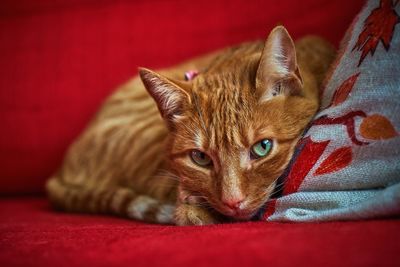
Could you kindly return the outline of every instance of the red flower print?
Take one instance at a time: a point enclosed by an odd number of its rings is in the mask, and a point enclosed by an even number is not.
[[[374,9],[364,22],[364,28],[359,36],[358,40],[353,49],[354,50],[362,51],[362,53],[358,65],[359,67],[369,52],[373,55],[380,40],[387,52],[388,51],[393,34],[396,24],[400,22],[400,19],[394,8],[398,2],[394,3],[390,0],[381,0],[378,8]]]
[[[329,173],[337,171],[344,168],[350,164],[352,159],[352,150],[350,146],[345,146],[347,147],[342,147],[334,151],[323,161],[315,172],[314,175],[320,175]]]
[[[336,106],[342,103],[346,100],[350,93],[353,88],[354,85],[357,80],[358,76],[359,78],[360,73],[358,73],[351,76],[342,83],[336,90],[331,101],[330,107],[331,106]]]

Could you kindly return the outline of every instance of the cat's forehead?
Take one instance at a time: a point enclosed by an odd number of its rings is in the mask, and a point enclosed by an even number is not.
[[[205,90],[209,91],[220,90],[226,90],[229,94],[233,88],[241,88],[246,89],[254,86],[255,78],[255,69],[247,64],[241,63],[243,64],[236,64],[227,68],[222,70],[218,69],[213,71],[208,71],[204,73],[200,73],[193,81],[193,91],[201,91]]]
[[[231,73],[218,77],[214,75],[210,77],[199,77],[197,84],[193,91],[193,95],[196,114],[199,124],[199,134],[203,134],[202,139],[207,138],[207,142],[209,146],[218,149],[225,147],[233,149],[234,147],[243,146],[246,132],[250,126],[250,122],[252,119],[252,108],[254,105],[254,97],[251,89],[251,85],[246,83],[243,78],[237,77]]]

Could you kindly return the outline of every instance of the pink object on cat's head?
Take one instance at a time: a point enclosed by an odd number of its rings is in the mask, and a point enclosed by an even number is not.
[[[199,73],[197,70],[190,70],[184,73],[186,74],[184,76],[186,81],[190,81],[194,79]]]

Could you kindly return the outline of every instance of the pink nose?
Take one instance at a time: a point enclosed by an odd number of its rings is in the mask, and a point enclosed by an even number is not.
[[[236,210],[240,209],[240,206],[244,200],[244,198],[240,198],[242,199],[235,199],[223,200],[223,204],[230,208],[234,210]]]

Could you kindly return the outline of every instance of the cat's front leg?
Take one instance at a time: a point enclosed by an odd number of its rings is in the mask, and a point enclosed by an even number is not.
[[[193,204],[184,204],[182,203],[177,205],[175,212],[175,223],[180,226],[189,225],[208,225],[213,224],[220,223],[220,221],[217,217],[204,207],[192,205]]]
[[[219,223],[221,222],[221,218],[214,212],[208,209],[204,206],[201,205],[205,203],[205,199],[201,197],[193,195],[193,192],[186,191],[182,186],[178,186],[178,194],[177,205],[174,216],[176,224],[181,226],[188,225],[207,225]]]

